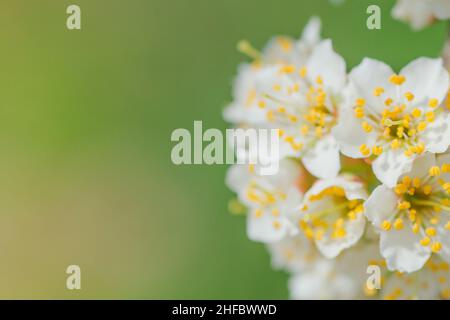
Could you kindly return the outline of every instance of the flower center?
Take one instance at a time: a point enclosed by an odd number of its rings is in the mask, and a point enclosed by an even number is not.
[[[337,186],[332,186],[315,195],[310,196],[308,200],[309,204],[304,206],[301,211],[306,212],[299,221],[299,226],[308,238],[312,239],[321,240],[325,234],[329,234],[333,238],[341,238],[346,236],[345,222],[351,220],[355,220],[359,214],[363,212],[363,200],[347,200],[344,189]]]
[[[397,93],[395,98],[385,96],[385,90],[381,86],[374,89],[373,95],[379,98],[384,107],[381,114],[371,109],[362,98],[356,99],[354,110],[354,116],[361,120],[361,126],[366,133],[370,134],[377,133],[376,144],[370,147],[365,144],[360,145],[360,151],[363,156],[369,157],[370,155],[379,156],[385,150],[389,148],[395,150],[399,149],[403,150],[405,155],[410,157],[416,154],[422,154],[425,150],[425,145],[420,139],[422,132],[426,130],[429,124],[435,121],[436,113],[442,110],[434,111],[432,110],[438,107],[439,103],[438,99],[430,99],[427,106],[423,106],[423,108],[415,108],[409,107],[415,98],[414,93],[408,92],[401,95],[400,87],[406,80],[404,76],[398,75],[394,75],[390,77],[390,82],[396,86]]]
[[[450,201],[449,197],[450,191],[450,183],[440,176],[444,173],[450,173],[450,164],[443,164],[442,167],[434,166],[429,169],[429,174],[425,178],[417,177],[404,176],[401,182],[395,187],[395,191],[399,198],[397,207],[398,211],[393,221],[385,220],[380,227],[386,231],[390,231],[392,227],[397,230],[403,229],[405,225],[405,221],[408,221],[412,231],[416,234],[420,232],[424,235],[420,242],[421,246],[429,247],[434,252],[439,252],[443,246],[438,240],[438,230],[437,226],[444,218],[445,226],[445,233],[450,229]]]

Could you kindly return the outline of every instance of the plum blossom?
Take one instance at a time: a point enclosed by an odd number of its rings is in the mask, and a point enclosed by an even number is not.
[[[376,188],[365,204],[366,214],[368,218],[380,233],[380,247],[381,255],[386,259],[388,270],[397,270],[401,272],[413,272],[422,268],[432,255],[438,255],[446,261],[450,263],[450,155],[446,154],[438,157],[433,154],[428,153],[415,160],[411,172],[403,175],[399,183],[393,188],[381,185]]]
[[[420,58],[413,61],[401,70],[399,74],[395,74],[390,67],[379,61],[366,58],[361,64],[353,69],[349,75],[350,81],[346,96],[347,101],[340,117],[338,125],[333,129],[333,133],[340,145],[343,154],[353,158],[368,158],[372,165],[373,170],[377,178],[389,188],[394,187],[400,175],[410,170],[413,160],[425,152],[440,153],[444,152],[450,144],[450,115],[441,104],[445,99],[449,85],[449,76],[440,59]]]
[[[319,251],[327,258],[334,258],[340,254],[343,250],[355,245],[364,233],[365,221],[363,203],[367,196],[364,184],[359,181],[352,176],[338,176],[340,177],[324,180],[318,180],[306,193],[299,210],[293,216],[295,221],[307,238],[313,239]]]
[[[295,225],[290,221],[289,217],[293,211],[300,203],[302,198],[302,194],[297,185],[298,179],[301,174],[300,166],[296,162],[286,159],[280,162],[280,167],[276,175],[261,175],[257,166],[251,165],[235,165],[230,168],[227,174],[226,182],[230,188],[237,193],[239,201],[249,208],[247,220],[247,231],[248,237],[252,240],[267,243],[279,241],[289,235],[295,235],[298,231]]]
[[[450,0],[398,0],[392,11],[392,16],[395,18],[409,23],[413,29],[418,30],[428,26],[436,20],[445,20],[450,18]]]

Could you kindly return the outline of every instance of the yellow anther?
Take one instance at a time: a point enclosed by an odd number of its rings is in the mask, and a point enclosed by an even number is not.
[[[430,111],[426,113],[426,120],[429,122],[434,122],[435,118],[435,115],[433,111]]]
[[[363,118],[365,114],[364,115],[364,111],[363,107],[356,107],[354,111],[354,114],[356,118]]]
[[[435,253],[437,253],[437,252],[441,251],[442,248],[442,244],[439,242],[434,242],[431,246],[431,251]]]
[[[365,99],[361,98],[357,98],[355,102],[356,106],[362,107],[364,106],[366,102]]]
[[[275,84],[273,87],[273,90],[278,92],[279,91],[281,90],[281,86],[279,84]]]
[[[272,210],[272,214],[274,217],[278,217],[280,215],[280,211],[278,209],[274,209]]]
[[[259,218],[262,217],[263,213],[264,212],[260,209],[255,210],[255,214],[254,212],[255,217]]]
[[[373,95],[379,97],[380,95],[384,93],[384,89],[382,87],[378,87],[374,89]]]
[[[325,230],[323,229],[318,229],[317,231],[316,229],[315,238],[315,239],[319,241],[322,240],[325,233]]]
[[[306,67],[302,67],[299,71],[299,75],[303,78],[306,77],[307,73],[307,69]]]
[[[258,107],[262,109],[263,109],[267,106],[266,105],[265,101],[262,100],[258,102]]]
[[[275,220],[275,221],[272,222],[272,224],[275,230],[276,229],[280,229],[281,227],[281,226],[280,222]]]
[[[411,113],[414,118],[418,118],[422,115],[422,111],[418,108],[415,108]]]
[[[362,155],[367,156],[371,155],[370,154],[370,150],[366,144],[362,144],[359,149]]]
[[[395,220],[393,225],[396,230],[400,230],[403,229],[404,226],[403,221],[401,218],[398,218]]]
[[[280,68],[280,72],[289,74],[294,72],[295,70],[295,66],[293,65],[285,65]]]
[[[401,142],[397,139],[394,139],[391,143],[391,149],[396,150],[394,149],[398,149],[401,145]]]
[[[407,187],[403,184],[397,184],[397,185],[394,190],[395,190],[395,194],[396,193],[399,195],[406,193],[407,189]]]
[[[434,166],[429,169],[429,175],[433,177],[436,177],[440,175],[441,174],[440,169],[438,166]]]
[[[427,127],[427,122],[423,121],[419,123],[417,127],[417,130],[420,132],[424,131]]]
[[[390,136],[390,128],[388,127],[384,129],[383,136],[385,138],[389,138]]]
[[[447,230],[450,230],[450,221],[448,221],[445,226],[446,231]]]
[[[414,223],[412,229],[413,233],[417,234],[419,232],[420,228],[419,224],[418,223]]]
[[[438,100],[433,98],[432,100],[431,98],[428,102],[428,106],[432,108],[434,108],[438,106],[439,102]]]
[[[343,228],[340,228],[336,229],[333,233],[333,237],[337,238],[341,238],[346,236],[346,230]]]
[[[426,228],[425,232],[428,236],[432,237],[436,236],[437,232],[435,228],[431,227],[427,227],[429,228]]]
[[[321,127],[316,127],[315,129],[315,133],[316,137],[320,137],[319,138],[323,136],[323,128]]]
[[[364,131],[368,133],[370,133],[373,129],[373,127],[368,123],[364,121],[361,125]]]
[[[393,84],[398,85],[402,85],[406,79],[404,76],[400,75],[397,75],[396,74],[392,75],[389,79],[389,81]]]
[[[278,129],[278,136],[281,137],[283,136],[285,132],[284,131],[283,129]]]
[[[382,222],[381,227],[383,230],[388,231],[391,229],[391,223],[388,221],[386,220]]]
[[[274,115],[272,110],[268,110],[270,111],[267,111],[266,116],[268,121],[273,121],[274,119]]]
[[[421,179],[419,177],[415,177],[412,182],[412,184],[415,188],[419,188],[421,184]]]
[[[430,185],[427,185],[423,186],[423,193],[426,195],[430,195],[432,192],[432,187]]]
[[[410,93],[412,92],[408,92],[404,94],[405,98],[409,101],[412,101],[414,98],[414,94]]]
[[[450,173],[450,164],[446,164],[448,163],[444,164],[443,164],[441,168],[442,173]]]
[[[298,117],[294,115],[289,115],[288,117],[290,121],[294,123],[298,121]]]
[[[437,218],[431,218],[430,221],[431,224],[436,225],[439,223],[439,219]]]
[[[316,81],[317,84],[322,85],[323,84],[323,80],[321,76],[317,76]]]
[[[383,150],[384,149],[380,146],[373,146],[372,151],[372,153],[376,156],[378,156],[382,154]]]
[[[286,112],[286,108],[283,106],[279,106],[277,109],[278,112],[281,113],[285,113]]]
[[[392,104],[393,100],[391,98],[387,98],[385,101],[385,105],[388,106],[390,106]]]
[[[407,201],[403,201],[398,204],[398,209],[401,210],[407,209],[411,208],[411,203]]]
[[[405,186],[409,187],[412,181],[411,177],[407,175],[406,175],[402,178],[402,182]]]
[[[430,238],[426,237],[425,237],[420,240],[420,244],[425,247],[429,245],[431,241]]]
[[[398,138],[402,138],[404,133],[404,127],[398,127],[397,130],[397,136]]]
[[[409,209],[409,218],[411,222],[414,222],[416,219],[417,215],[417,211],[415,209],[411,209],[410,211]]]

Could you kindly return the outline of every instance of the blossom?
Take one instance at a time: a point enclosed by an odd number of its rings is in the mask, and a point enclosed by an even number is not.
[[[261,53],[252,47],[248,42],[244,41],[240,42],[238,46],[239,50],[250,56],[254,61],[250,63],[241,64],[238,69],[238,74],[233,86],[233,101],[223,112],[224,118],[229,122],[241,125],[256,125],[266,121],[266,112],[259,107],[263,93],[257,91],[256,85],[257,81],[262,82],[267,74],[267,69],[275,65],[292,64],[298,66],[302,66],[320,40],[321,20],[316,17],[312,17],[305,27],[300,40],[295,40],[290,37],[284,36],[280,36],[276,37],[270,41]]]
[[[392,11],[392,16],[397,19],[407,22],[409,22],[413,29],[418,30],[434,22],[436,19],[443,20],[450,18],[450,0],[398,0]]]
[[[236,192],[240,201],[249,208],[247,220],[247,231],[248,237],[252,240],[267,243],[279,241],[287,236],[296,234],[298,231],[294,224],[290,221],[289,217],[292,212],[299,204],[302,198],[302,194],[297,186],[298,180],[301,174],[301,168],[297,163],[288,159],[280,161],[280,166],[276,175],[261,175],[258,166],[250,165],[235,165],[230,168],[227,174],[226,181],[230,189]]]
[[[382,285],[380,290],[373,290],[370,294],[385,300],[412,300],[421,299],[425,300],[438,299],[450,299],[450,288],[449,284],[450,274],[450,268],[448,263],[437,257],[432,257],[423,267],[421,270],[412,273],[390,272],[385,269],[386,265],[385,260],[374,260],[369,264],[378,266],[382,271],[381,275]]]
[[[389,188],[394,187],[400,175],[410,170],[413,160],[425,152],[440,153],[445,151],[450,144],[450,115],[441,104],[445,99],[449,85],[449,78],[448,73],[443,66],[441,59],[419,58],[413,61],[401,70],[399,74],[395,74],[390,67],[379,61],[366,58],[361,64],[353,69],[349,75],[350,83],[347,89],[346,102],[341,114],[338,125],[333,129],[333,133],[340,145],[342,154],[355,158],[369,158],[373,160],[372,167],[377,178]]]
[[[291,273],[299,273],[311,267],[319,260],[323,259],[321,254],[320,254],[311,240],[307,238],[301,233],[297,233],[296,235],[283,238],[282,240],[273,243],[267,244],[267,248],[271,256],[271,262],[274,269],[287,271]]]
[[[331,130],[337,121],[338,107],[340,100],[340,94],[346,83],[345,60],[334,51],[330,40],[324,40],[314,48],[305,65],[301,67],[287,64],[268,68],[265,75],[258,82],[257,91],[264,93],[258,104],[266,113],[268,127],[280,129],[280,157],[299,157],[307,170],[316,177],[323,178],[335,177],[339,171],[340,167],[339,149],[336,140],[331,134]]]
[[[313,239],[319,250],[326,258],[334,258],[345,249],[355,245],[364,233],[365,223],[363,201],[368,197],[363,184],[352,176],[340,176],[336,178],[324,180],[318,180],[306,193],[299,210],[293,216],[295,221],[308,239]]]
[[[413,272],[419,270],[433,254],[440,255],[445,261],[450,262],[450,195],[450,154],[445,154],[438,157],[432,154],[428,153],[417,159],[414,163],[411,171],[401,177],[401,181],[393,188],[381,185],[376,188],[365,204],[366,214],[368,218],[380,233],[380,252],[387,262],[387,267],[391,270],[398,270],[402,272]]]

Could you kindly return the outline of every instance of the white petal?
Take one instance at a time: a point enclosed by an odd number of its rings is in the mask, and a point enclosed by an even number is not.
[[[310,46],[317,44],[320,40],[321,26],[321,21],[319,17],[315,16],[310,18],[302,33],[301,40],[301,41]]]
[[[225,182],[228,188],[237,193],[242,192],[247,186],[250,180],[251,176],[247,165],[232,165],[227,171],[225,179]]]
[[[444,219],[441,220],[437,228],[437,240],[442,244],[442,248],[438,253],[446,262],[450,263],[450,230],[445,229],[446,224],[450,222],[450,217],[449,219],[448,215],[443,215]]]
[[[297,230],[293,224],[287,219],[283,217],[274,217],[269,210],[269,212],[264,212],[261,217],[256,217],[254,209],[248,214],[247,223],[247,234],[250,240],[260,242],[267,243],[271,243],[276,242],[282,240],[286,236],[291,235],[295,235],[297,232]],[[279,223],[279,227],[275,227],[273,223]]]
[[[401,272],[413,272],[421,269],[430,256],[430,252],[429,248],[421,246],[419,242],[421,238],[420,234],[414,234],[409,226],[406,226],[401,230],[382,231],[380,235],[380,249],[382,256],[386,259],[388,270],[397,270]]]
[[[425,145],[427,151],[434,153],[441,153],[446,151],[450,144],[450,113],[445,112],[437,117],[434,122],[430,123],[426,129],[422,134],[421,138]]]
[[[368,58],[364,58],[362,62],[352,70],[349,76],[359,98],[364,98],[370,108],[374,112],[381,114],[385,106],[383,102],[386,97],[395,97],[394,95],[395,91],[392,85],[389,81],[390,76],[394,73],[391,67],[382,62]],[[373,92],[376,87],[382,87],[386,92],[380,97],[373,96]]]
[[[350,220],[345,222],[344,227],[346,231],[346,234],[343,238],[333,239],[328,236],[324,236],[322,240],[316,241],[317,247],[325,257],[330,259],[334,258],[340,254],[344,250],[351,247],[356,244],[361,237],[364,232],[365,224],[365,217],[360,213],[354,221]]]
[[[371,221],[373,225],[379,228],[384,220],[391,220],[394,215],[396,214],[397,198],[396,194],[390,189],[383,185],[380,185],[374,190],[367,200],[364,205],[365,209],[365,214],[370,221]]]
[[[372,166],[374,173],[379,180],[388,187],[392,188],[396,185],[398,180],[401,175],[411,170],[412,164],[414,158],[405,156],[403,151],[399,150],[386,150],[373,162]]]
[[[405,76],[406,79],[401,89],[405,92],[412,92],[414,95],[413,105],[426,105],[429,99],[434,98],[442,102],[446,96],[449,85],[449,78],[447,70],[444,68],[442,59],[434,59],[422,57],[411,62],[401,70],[400,74]]]
[[[302,159],[303,163],[308,171],[315,176],[321,178],[328,178],[335,177],[338,173],[340,169],[340,162],[339,149],[338,145],[336,141],[332,135],[328,135],[317,142],[313,149],[308,150]]]
[[[346,65],[344,59],[333,50],[331,40],[325,40],[318,44],[314,49],[307,63],[308,77],[313,84],[319,75],[323,80],[325,88],[329,88],[335,95],[344,87],[346,80]]]
[[[428,152],[414,160],[411,171],[407,173],[407,175],[413,177],[426,178],[428,175],[430,167],[434,166],[436,164],[436,160],[435,155]]]
[[[377,137],[377,135],[375,132],[367,133],[362,129],[360,120],[356,119],[353,115],[353,110],[347,109],[339,115],[338,123],[332,130],[332,134],[336,139],[339,145],[341,152],[345,155],[352,158],[361,158],[366,157],[361,154],[359,149],[362,144],[366,144],[370,148],[374,145]]]

